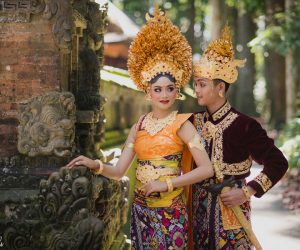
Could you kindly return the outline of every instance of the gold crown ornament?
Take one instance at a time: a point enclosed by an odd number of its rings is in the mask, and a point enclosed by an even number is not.
[[[189,82],[192,72],[192,51],[185,37],[181,33],[178,27],[172,24],[171,20],[156,6],[153,17],[146,13],[147,24],[143,26],[130,46],[128,62],[127,64],[129,73],[132,79],[139,89],[147,92],[151,79],[160,74],[170,74],[175,80],[176,87],[179,89]]]
[[[222,32],[221,38],[211,42],[208,46],[203,55],[198,63],[194,64],[193,71],[195,78],[207,78],[211,80],[215,79],[219,79],[223,80],[228,83],[232,84],[236,81],[238,76],[238,72],[237,67],[244,67],[246,60],[247,59],[241,60],[234,59],[234,52],[232,43],[231,38],[231,33],[230,29],[228,25],[226,25]]]

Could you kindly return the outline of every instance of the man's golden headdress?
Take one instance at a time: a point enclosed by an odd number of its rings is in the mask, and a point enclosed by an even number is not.
[[[211,79],[219,79],[223,80],[228,83],[233,83],[237,80],[238,74],[237,67],[243,67],[246,61],[247,60],[238,60],[234,59],[234,52],[232,43],[231,38],[231,34],[230,29],[228,25],[226,25],[222,32],[221,38],[211,42],[205,51],[204,54],[198,63],[195,64],[193,69],[194,73],[194,77],[199,78],[201,77]]]
[[[192,53],[191,48],[185,38],[177,27],[173,25],[169,18],[165,16],[163,12],[156,8],[153,16],[146,15],[147,24],[143,26],[135,39],[132,43],[129,50],[129,56],[127,66],[131,77],[138,88],[146,92],[149,83],[153,78],[159,74],[169,74],[176,79],[176,87],[179,88],[183,87],[190,79],[192,71]]]

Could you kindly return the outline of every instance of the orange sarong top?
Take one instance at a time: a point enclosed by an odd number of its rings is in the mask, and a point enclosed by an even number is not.
[[[140,174],[147,174],[152,175],[151,170],[159,173],[174,173],[172,174],[158,174],[156,180],[164,181],[168,178],[174,178],[184,172],[184,173],[189,171],[191,167],[191,162],[186,163],[186,160],[191,161],[191,157],[186,155],[190,154],[184,143],[177,134],[178,131],[184,122],[187,121],[191,114],[177,114],[175,121],[167,126],[156,134],[152,136],[145,130],[137,130],[136,139],[134,145],[134,149],[138,159],[137,173],[139,168],[145,167],[150,170],[146,171],[140,171]],[[146,206],[153,207],[166,207],[171,206],[175,198],[176,198],[183,194],[183,188],[177,188],[171,192],[164,192],[155,197],[152,196],[143,198]],[[145,184],[138,179],[144,179],[136,177],[136,190]],[[137,192],[135,192],[137,197]],[[187,186],[186,190],[188,190]],[[187,199],[187,192],[186,197]]]

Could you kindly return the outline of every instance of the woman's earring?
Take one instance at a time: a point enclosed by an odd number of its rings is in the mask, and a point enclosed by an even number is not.
[[[182,100],[183,98],[183,96],[181,92],[180,93],[180,89],[178,89],[176,97],[176,99]]]
[[[145,91],[146,94],[145,97],[146,100],[149,101],[151,100],[150,89],[150,87],[148,86]]]
[[[149,101],[151,100],[151,96],[149,92],[147,92],[145,96],[145,98],[148,102]]]
[[[219,93],[218,93],[221,98],[225,97],[224,96],[222,92],[220,90]]]

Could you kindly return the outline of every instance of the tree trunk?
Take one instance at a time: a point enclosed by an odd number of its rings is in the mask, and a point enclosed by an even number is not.
[[[296,87],[297,81],[297,62],[295,57],[296,53],[293,49],[289,48],[286,55],[286,67],[285,69],[286,77],[285,81],[286,85],[286,120],[290,119],[295,116],[296,108],[296,95],[297,91]],[[295,0],[286,0],[285,2],[286,12],[288,12],[293,8]],[[293,20],[286,20],[287,22],[291,22]]]
[[[232,39],[234,50],[236,49],[236,44],[238,44],[238,12],[237,8],[233,7],[229,9],[229,17],[230,25],[232,33]],[[235,107],[236,107],[236,99],[238,88],[237,84],[232,84],[229,89],[227,95],[227,97],[231,104]]]
[[[193,52],[194,52],[195,44],[194,28],[195,24],[195,1],[193,0],[188,0],[188,13],[187,18],[190,20],[190,24],[186,34],[187,38],[188,41],[191,47]]]
[[[267,92],[267,96],[270,102],[270,122],[274,127],[278,129],[285,121],[286,117],[286,106],[285,69],[285,58],[277,53],[275,50],[269,50],[268,55],[265,59],[265,69],[267,74],[266,79]],[[274,19],[274,15],[279,12],[284,12],[284,0],[266,0],[267,25],[272,25],[276,24],[276,20]]]
[[[220,0],[210,0],[210,5],[212,9],[212,21],[211,40],[219,39],[218,38],[220,37],[221,31],[224,25],[227,20],[228,14],[227,16],[228,11],[228,7],[225,2],[226,1]]]
[[[248,59],[244,68],[239,69],[239,79],[236,84],[237,88],[236,97],[236,108],[242,112],[247,114],[251,116],[257,116],[255,105],[253,91],[255,83],[255,76],[256,72],[255,69],[255,65],[254,54],[250,50],[247,44],[255,37],[256,26],[253,21],[253,17],[251,13],[247,12],[238,16],[238,45],[237,43],[238,49],[237,58],[242,59]]]

